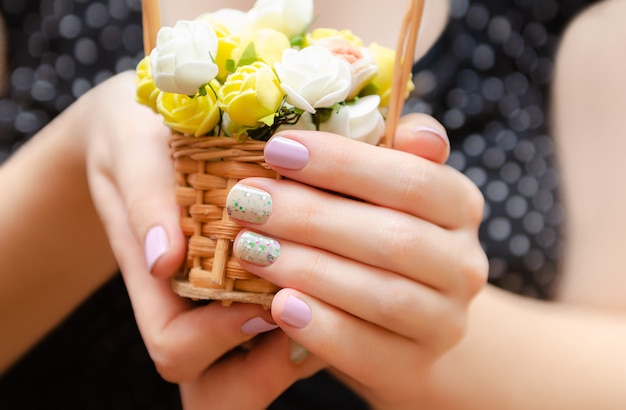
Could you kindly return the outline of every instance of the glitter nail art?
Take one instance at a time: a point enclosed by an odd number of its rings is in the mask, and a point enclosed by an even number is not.
[[[268,192],[255,188],[240,184],[236,184],[229,192],[226,203],[226,208],[229,215],[232,218],[257,224],[263,224],[269,217],[272,210],[272,198]]]
[[[245,261],[261,266],[267,266],[275,262],[280,254],[280,244],[274,239],[249,231],[244,231],[239,237],[234,247],[235,256]]]

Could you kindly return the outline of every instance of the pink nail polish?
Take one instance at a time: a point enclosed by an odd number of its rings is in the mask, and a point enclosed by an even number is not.
[[[428,137],[433,139],[442,144],[447,145],[448,137],[444,134],[438,129],[434,127],[426,126],[416,126],[410,130],[415,134],[420,134],[424,137]]]
[[[280,319],[291,326],[299,329],[308,325],[312,318],[311,310],[307,304],[301,300],[295,297],[290,295],[287,299],[280,314]]]
[[[156,262],[169,248],[169,244],[166,232],[162,226],[155,226],[150,229],[146,235],[145,244],[145,256],[148,269],[151,271]]]
[[[309,151],[304,145],[296,141],[287,138],[276,136],[269,140],[264,149],[265,159],[269,165],[292,170],[298,170],[304,167],[307,163],[309,159]]]
[[[241,332],[248,334],[257,334],[266,332],[278,328],[277,325],[266,322],[263,318],[259,317],[254,317],[243,324],[241,328]]]

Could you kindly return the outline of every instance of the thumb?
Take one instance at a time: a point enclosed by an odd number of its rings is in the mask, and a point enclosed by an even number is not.
[[[169,130],[163,124],[163,120],[148,108],[140,105],[135,99],[134,74],[124,73],[110,79],[93,90],[87,97],[91,99],[87,105],[96,105],[102,117],[88,139],[88,153],[92,195],[108,233],[120,265],[147,268],[156,277],[169,277],[181,266],[185,256],[185,239],[180,227],[180,212],[175,200],[175,184],[173,162],[168,151]],[[116,103],[110,104],[113,99]]]
[[[144,136],[126,142],[137,145],[119,152],[119,166],[115,167],[115,179],[127,210],[128,224],[138,241],[143,247],[147,268],[155,277],[169,277],[181,266],[184,258],[185,241],[180,226],[180,212],[175,200],[175,186],[173,164],[168,152],[167,138],[168,132]],[[140,159],[129,154],[134,152],[140,155]]]
[[[446,163],[450,152],[450,143],[445,128],[436,120],[432,117],[425,114],[417,113],[413,113],[402,117],[397,128],[394,140],[394,148],[398,150],[403,151],[419,156],[437,163]]]

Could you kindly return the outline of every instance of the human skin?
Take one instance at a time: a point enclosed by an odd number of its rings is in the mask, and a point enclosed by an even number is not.
[[[626,85],[623,74],[626,70],[626,58],[621,51],[626,31],[622,22],[626,7],[624,1],[612,0],[594,5],[574,20],[564,35],[557,55],[551,115],[562,181],[563,197],[567,215],[565,255],[554,301],[542,302],[520,297],[488,286],[478,296],[470,309],[468,333],[465,339],[435,366],[432,379],[420,404],[421,408],[449,410],[496,409],[623,409],[626,405],[623,382],[626,378],[626,364],[623,353],[626,336],[625,298],[626,280],[623,259],[626,199],[623,177],[626,173],[623,155],[626,149],[626,135],[624,128]]]

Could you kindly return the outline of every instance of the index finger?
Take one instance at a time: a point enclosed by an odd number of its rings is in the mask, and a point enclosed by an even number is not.
[[[459,172],[450,167],[404,152],[374,146],[329,133],[310,131],[291,130],[278,133],[265,146],[265,157],[267,164],[285,177],[326,190],[357,198],[367,202],[398,210],[427,220],[445,228],[453,228],[469,224],[476,225],[482,220],[483,199],[478,188]]]

